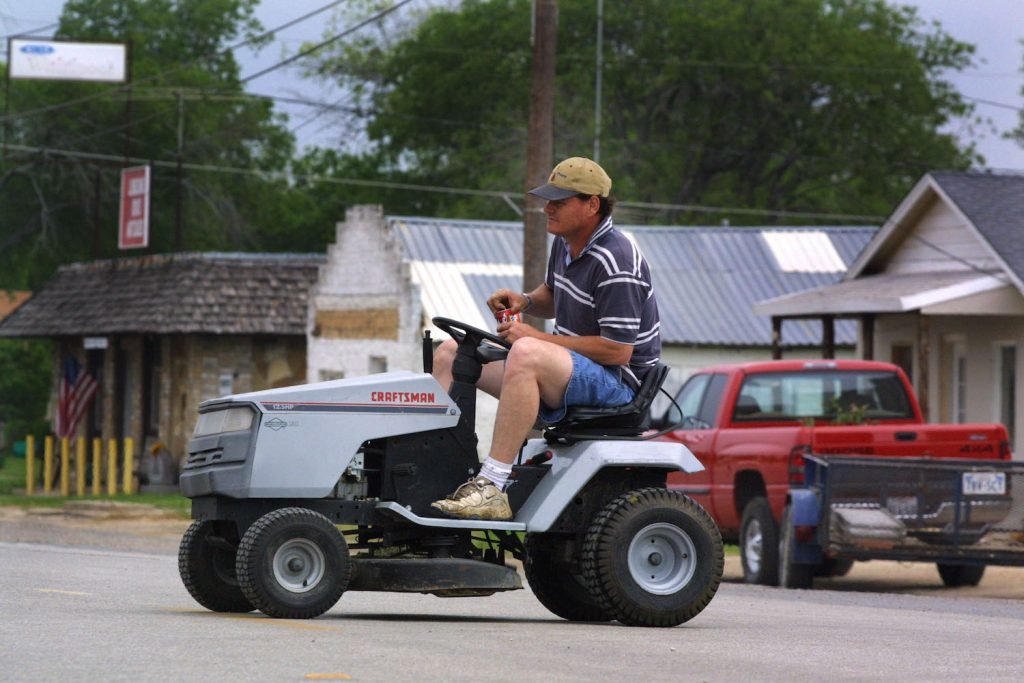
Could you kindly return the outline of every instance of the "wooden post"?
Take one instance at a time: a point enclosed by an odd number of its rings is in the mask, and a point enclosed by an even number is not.
[[[553,164],[553,147],[554,88],[558,9],[556,0],[537,0],[534,4],[533,27],[533,48],[526,158],[526,191],[545,182]],[[547,218],[543,211],[544,201],[527,193],[525,197],[522,289],[528,292],[543,282],[546,271],[547,253]],[[528,316],[527,322],[540,330],[543,326],[543,320]]]
[[[134,466],[134,440],[129,436],[124,439],[124,458],[123,481],[123,493],[130,494],[134,492],[133,488]]]
[[[52,487],[54,448],[54,443],[52,435],[46,435],[44,442],[44,472],[43,493],[48,494],[52,492]]]
[[[94,437],[92,444],[92,495],[99,496],[101,492],[102,472],[102,439],[98,437]]]
[[[35,492],[35,440],[34,435],[26,435],[26,496],[32,496]]]
[[[70,454],[70,441],[69,437],[62,437],[60,440],[60,454],[61,460],[60,483],[60,491],[62,496],[67,497],[70,495],[70,469],[71,465]]]
[[[835,359],[835,317],[832,315],[823,315],[821,321],[823,332],[823,340],[822,357],[828,359]]]
[[[117,469],[118,447],[116,439],[110,439],[108,442],[108,458],[107,489],[108,495],[114,495],[117,491]]]
[[[871,313],[866,313],[861,316],[861,329],[863,356],[863,360],[874,360],[875,356],[874,351],[875,315]]]
[[[929,408],[930,340],[930,328],[927,316],[918,313],[918,371],[916,375],[916,389],[918,400],[925,422],[930,421]]]
[[[86,462],[87,456],[86,441],[84,437],[79,436],[76,441],[76,453],[75,457],[76,467],[76,495],[80,497],[84,497],[86,493]]]
[[[778,316],[772,316],[771,320],[772,326],[771,346],[772,360],[782,360],[782,350],[781,346],[782,340],[782,327],[783,319]]]

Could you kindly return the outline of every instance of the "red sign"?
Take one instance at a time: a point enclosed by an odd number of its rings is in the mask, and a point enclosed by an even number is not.
[[[148,247],[149,226],[150,166],[142,166],[122,169],[121,180],[119,227],[119,250]]]

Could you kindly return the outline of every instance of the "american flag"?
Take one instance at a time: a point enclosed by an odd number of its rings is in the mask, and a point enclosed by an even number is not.
[[[78,361],[72,355],[66,355],[63,362],[63,370],[59,387],[58,406],[55,433],[58,438],[71,437],[78,422],[87,410],[97,391],[99,385],[90,374],[82,369]]]

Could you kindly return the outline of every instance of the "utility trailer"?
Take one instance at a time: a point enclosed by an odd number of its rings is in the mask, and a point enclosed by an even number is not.
[[[812,588],[814,577],[843,575],[855,562],[878,559],[935,563],[946,587],[977,585],[987,565],[1024,565],[1024,462],[933,459],[914,457],[805,457],[805,483],[790,490],[783,513],[779,554],[780,585],[792,588]]]

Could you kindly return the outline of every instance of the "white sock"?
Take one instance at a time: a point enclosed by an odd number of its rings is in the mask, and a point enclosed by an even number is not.
[[[500,491],[504,491],[512,471],[512,465],[501,462],[489,456],[483,462],[479,475],[491,481]]]

